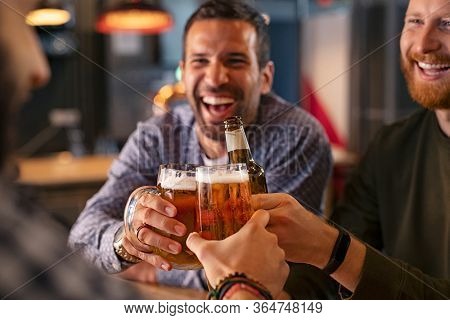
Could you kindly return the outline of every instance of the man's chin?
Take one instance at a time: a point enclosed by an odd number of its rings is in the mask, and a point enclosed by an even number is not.
[[[200,123],[198,127],[200,131],[206,138],[207,138],[214,141],[223,142],[225,141],[225,135],[224,128],[223,124],[211,125],[200,125]]]
[[[441,109],[446,110],[450,110],[450,91],[442,86],[432,86],[420,87],[412,85],[408,85],[409,91],[412,98],[415,101],[425,108],[431,110],[439,110]]]

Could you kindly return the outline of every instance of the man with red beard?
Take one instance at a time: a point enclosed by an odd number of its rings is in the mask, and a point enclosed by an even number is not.
[[[111,168],[108,180],[99,192],[89,201],[70,232],[69,244],[74,248],[81,248],[88,259],[104,270],[111,273],[120,272],[140,260],[144,261],[127,270],[127,276],[144,281],[152,281],[179,286],[205,287],[203,272],[171,270],[172,266],[166,259],[153,253],[152,246],[173,254],[181,252],[181,243],[152,231],[151,226],[168,234],[183,236],[186,232],[186,226],[175,219],[176,209],[173,205],[157,196],[148,195],[143,203],[147,208],[137,210],[124,232],[123,213],[128,197],[136,188],[146,185],[155,185],[159,165],[166,163],[224,164],[228,161],[224,135],[223,121],[232,116],[240,116],[247,125],[246,130],[251,150],[256,161],[265,168],[268,190],[272,192],[287,192],[308,206],[320,210],[323,194],[331,167],[331,156],[328,142],[320,125],[303,110],[290,104],[271,92],[274,66],[270,58],[268,27],[262,15],[243,1],[225,0],[213,0],[205,3],[192,15],[185,26],[183,56],[180,66],[183,72],[183,80],[189,105],[181,106],[162,116],[157,116],[139,124]],[[161,269],[154,275],[149,265]]]
[[[404,27],[401,37],[401,65],[412,98],[424,107],[405,120],[383,128],[375,138],[360,165],[346,188],[343,200],[333,214],[332,219],[346,228],[362,239],[389,256],[397,258],[417,267],[431,276],[448,279],[450,274],[450,73],[450,0],[411,0],[406,13]]]

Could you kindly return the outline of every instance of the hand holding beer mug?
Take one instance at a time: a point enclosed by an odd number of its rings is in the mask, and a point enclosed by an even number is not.
[[[156,266],[168,270],[167,261],[176,269],[200,269],[201,265],[196,257],[186,246],[186,239],[190,232],[199,231],[196,210],[197,192],[196,194],[195,166],[178,164],[160,165],[157,187],[142,187],[138,189],[131,195],[126,207],[124,217],[127,235],[136,250],[143,252],[151,253],[153,257],[149,262]]]
[[[232,164],[208,167],[204,166],[198,167],[196,173],[200,227],[200,233],[203,238],[210,240],[222,240],[235,233],[249,220],[253,213],[251,202],[251,188],[249,180],[249,175],[245,164],[240,163],[238,164]]]

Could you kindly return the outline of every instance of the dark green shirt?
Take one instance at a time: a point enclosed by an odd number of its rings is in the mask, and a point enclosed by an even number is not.
[[[437,279],[424,274],[419,270],[408,265],[401,261],[393,260],[382,255],[371,248],[367,248],[366,258],[364,264],[363,270],[359,284],[354,293],[351,299],[380,299],[384,300],[397,299],[449,299],[450,295],[450,281],[447,279]]]
[[[435,113],[427,110],[420,110],[407,119],[384,128],[378,133],[345,190],[343,200],[337,207],[332,219],[352,232],[357,236],[388,256],[396,258],[418,268],[425,273],[433,277],[449,279],[450,259],[449,223],[450,217],[450,139],[440,130]],[[380,273],[380,279],[386,275]]]

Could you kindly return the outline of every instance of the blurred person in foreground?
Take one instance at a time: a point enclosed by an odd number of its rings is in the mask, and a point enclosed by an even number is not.
[[[401,57],[401,66],[411,97],[423,107],[408,118],[385,127],[379,131],[357,169],[346,187],[343,199],[332,216],[332,220],[349,230],[361,239],[388,256],[400,259],[434,277],[449,279],[450,273],[450,19],[450,0],[411,0],[407,9],[400,41]]]
[[[45,84],[50,76],[49,68],[38,43],[37,37],[33,29],[24,22],[28,12],[37,6],[38,0],[1,0],[0,6],[0,173],[0,299],[123,299],[137,297],[137,294],[122,281],[101,275],[96,269],[88,268],[80,255],[75,252],[69,252],[66,245],[67,237],[63,227],[30,203],[18,193],[13,185],[14,174],[11,145],[14,134],[14,119],[20,107],[29,97],[31,90]]]
[[[450,281],[429,276],[419,270],[397,259],[390,259],[352,235],[348,239],[348,243],[339,239],[345,231],[328,223],[305,209],[293,198],[286,194],[253,195],[255,209],[260,209],[253,214],[259,218],[252,222],[253,226],[248,226],[231,237],[221,241],[210,241],[202,239],[196,232],[188,236],[187,245],[197,256],[203,265],[210,283],[218,292],[218,298],[238,299],[266,299],[271,297],[263,294],[267,291],[276,297],[284,283],[285,267],[281,265],[278,271],[271,276],[262,277],[256,273],[278,255],[283,254],[287,261],[309,264],[326,271],[331,262],[334,270],[329,270],[330,274],[345,290],[341,290],[342,298],[363,299],[450,299]],[[273,233],[272,238],[268,236],[261,242],[255,243],[252,251],[232,244],[237,237],[241,243],[251,243],[254,235],[249,231],[257,222],[261,225],[267,225],[267,230]],[[261,283],[263,287],[253,286],[242,286],[239,277],[235,277],[237,272],[243,274],[254,282]],[[255,266],[253,259],[265,256],[265,262]],[[229,286],[223,286],[224,279],[236,280]],[[248,259],[229,260],[233,257],[244,256]]]
[[[123,214],[128,197],[136,188],[147,185],[155,185],[159,165],[166,163],[222,164],[228,161],[224,132],[223,121],[232,116],[240,116],[247,125],[246,131],[255,161],[265,168],[269,192],[287,192],[319,211],[324,189],[331,169],[331,156],[328,142],[318,122],[300,108],[288,103],[271,91],[275,65],[270,60],[268,27],[262,15],[243,1],[224,0],[206,1],[195,11],[186,24],[183,38],[184,50],[181,65],[188,104],[181,106],[162,116],[155,116],[138,125],[138,129],[131,136],[110,170],[107,182],[95,196],[90,199],[71,231],[69,243],[72,248],[81,248],[86,258],[108,273],[124,272],[121,276],[145,282],[156,282],[170,285],[202,288],[206,287],[202,271],[175,271],[167,260],[152,253],[151,245],[173,254],[181,252],[180,243],[152,231],[151,226],[170,234],[182,236],[186,233],[186,227],[174,219],[177,210],[172,204],[155,195],[147,195],[142,203],[147,208],[136,210],[129,228],[124,231]],[[298,271],[297,278],[308,271]],[[303,266],[292,266],[292,272]],[[307,283],[302,291],[307,294]],[[152,266],[159,268],[155,273]]]

